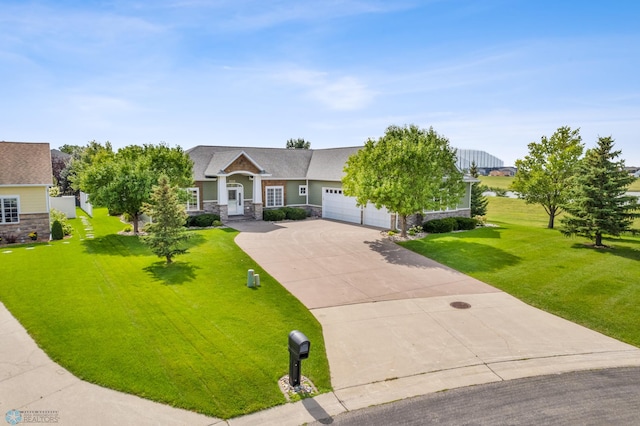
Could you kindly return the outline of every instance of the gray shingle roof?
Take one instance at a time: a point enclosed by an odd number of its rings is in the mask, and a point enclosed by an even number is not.
[[[52,169],[50,148],[48,143],[5,142],[1,140],[0,145],[0,185],[52,185]]]
[[[217,146],[198,146],[186,151],[194,163],[194,180],[206,180],[216,176],[236,158],[243,152],[248,156],[273,179],[302,179],[336,181],[340,181],[344,175],[343,170],[348,158],[363,147],[349,147],[322,149],[295,149]],[[465,181],[475,181],[469,176],[465,176]]]
[[[344,175],[343,170],[348,158],[363,147],[344,147],[342,148],[334,148],[330,149],[314,150],[313,155],[307,173],[307,178],[313,180],[317,180],[340,181]]]
[[[198,146],[186,151],[194,162],[194,180],[202,180],[216,176],[223,169],[243,152],[273,179],[305,179],[314,150],[275,148],[209,146]]]

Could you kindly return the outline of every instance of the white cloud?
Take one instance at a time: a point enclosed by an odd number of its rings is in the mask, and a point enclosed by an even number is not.
[[[341,111],[348,110],[358,110],[367,107],[373,100],[375,96],[375,92],[368,87],[367,84],[356,77],[347,75],[343,76],[334,76],[330,73],[305,69],[294,69],[275,73],[274,78],[284,84],[297,86],[303,90],[306,97],[320,103],[329,109]]]

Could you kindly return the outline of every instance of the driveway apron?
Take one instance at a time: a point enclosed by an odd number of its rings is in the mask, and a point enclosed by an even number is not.
[[[322,325],[335,395],[348,410],[443,389],[515,378],[583,369],[640,365],[639,349],[532,307],[497,289],[403,248],[390,241],[377,229],[318,219],[283,223],[250,222],[233,224],[241,232],[236,238],[236,243],[270,274],[310,309]],[[454,302],[464,302],[465,309],[457,309]]]

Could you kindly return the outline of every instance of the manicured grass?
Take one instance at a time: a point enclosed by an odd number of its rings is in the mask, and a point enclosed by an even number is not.
[[[605,240],[611,249],[594,249],[586,246],[590,242],[582,238],[565,238],[559,231],[546,229],[547,217],[540,206],[526,205],[523,200],[489,197],[488,221],[500,227],[487,227],[465,232],[429,235],[423,239],[401,243],[406,247],[501,289],[530,304],[608,335],[640,347],[640,280],[640,238],[627,236]]]
[[[509,187],[513,181],[515,177],[501,176],[479,176],[481,183],[489,187],[501,188],[509,191]],[[640,179],[636,179],[630,186],[627,190],[635,192],[640,192]]]
[[[79,377],[104,386],[222,418],[227,418],[285,403],[276,381],[288,373],[287,335],[293,328],[303,331],[312,342],[311,357],[303,362],[302,371],[323,392],[330,390],[329,372],[320,324],[306,308],[234,244],[235,230],[215,229],[195,231],[190,243],[190,253],[177,258],[174,264],[167,266],[134,237],[116,235],[124,225],[98,208],[92,223],[95,239],[83,239],[88,232],[79,219],[71,220],[77,232],[70,240],[35,245],[27,251],[26,246],[2,247],[1,251],[10,249],[12,253],[0,255],[0,299],[51,357]],[[262,288],[247,289],[246,278],[249,267],[261,275]]]
[[[505,190],[509,190],[509,187],[513,181],[515,177],[505,176],[479,176],[481,183],[489,187],[497,188],[501,188]]]

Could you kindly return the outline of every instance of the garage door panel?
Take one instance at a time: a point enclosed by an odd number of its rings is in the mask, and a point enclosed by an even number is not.
[[[363,211],[363,222],[365,225],[383,228],[389,228],[391,224],[391,215],[387,208],[383,207],[378,210],[375,206],[369,202]]]
[[[354,197],[349,197],[344,194],[342,189],[334,188],[323,188],[323,210],[322,217],[325,218],[383,228],[389,228],[391,216],[386,208],[377,209],[374,205],[369,202],[365,208],[358,207]]]
[[[361,210],[358,206],[354,197],[348,197],[344,195],[341,189],[329,188],[323,188],[323,210],[322,217],[325,218],[344,221],[354,223],[361,223]]]

